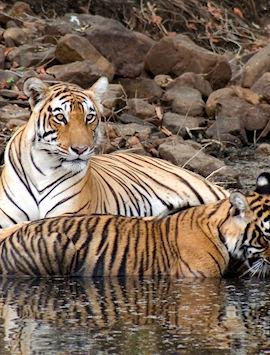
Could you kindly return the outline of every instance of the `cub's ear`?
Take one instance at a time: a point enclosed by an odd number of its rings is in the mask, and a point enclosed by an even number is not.
[[[263,172],[257,177],[256,184],[255,192],[259,193],[260,194],[270,194],[270,173],[267,172]]]
[[[91,87],[91,88],[87,90],[92,98],[94,99],[96,103],[100,106],[102,100],[108,88],[108,84],[109,84],[107,77],[100,77]]]
[[[240,192],[232,192],[230,195],[229,199],[233,207],[233,213],[231,214],[235,215],[235,216],[240,214],[242,216],[248,211],[250,210],[246,197]]]
[[[24,92],[29,98],[31,109],[33,109],[36,104],[41,100],[45,98],[49,86],[39,79],[34,77],[29,77],[24,83],[23,90]]]

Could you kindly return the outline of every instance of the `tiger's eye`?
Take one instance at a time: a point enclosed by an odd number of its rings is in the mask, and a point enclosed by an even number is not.
[[[96,116],[95,114],[91,113],[89,114],[87,114],[86,119],[86,123],[88,123],[88,124],[93,122],[95,120]]]
[[[55,118],[58,122],[66,124],[67,122],[67,121],[64,115],[60,113],[56,115],[55,114]]]

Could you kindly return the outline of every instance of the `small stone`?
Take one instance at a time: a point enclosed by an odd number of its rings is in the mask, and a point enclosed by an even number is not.
[[[195,89],[187,87],[172,87],[171,89],[167,89],[165,95],[164,93],[163,99],[167,101],[172,102],[172,110],[177,113],[185,115],[196,116],[202,115],[205,105],[200,92]]]
[[[148,78],[140,77],[138,78],[131,79],[127,78],[123,78],[119,80],[123,87],[126,94],[128,98],[143,98],[149,100],[157,99],[161,97],[163,93],[163,90],[158,86],[154,80]]]
[[[270,144],[266,143],[263,143],[259,145],[256,149],[256,153],[259,155],[269,157],[270,155]]]

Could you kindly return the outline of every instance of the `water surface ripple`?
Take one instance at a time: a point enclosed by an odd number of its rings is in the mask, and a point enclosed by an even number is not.
[[[36,280],[12,279],[0,281],[0,354],[22,355],[35,354],[84,354],[148,354],[270,354],[270,284],[268,280],[223,279],[189,280],[172,280],[168,278],[140,280],[136,278],[121,279],[113,278],[102,278],[94,281],[86,279],[46,279]]]

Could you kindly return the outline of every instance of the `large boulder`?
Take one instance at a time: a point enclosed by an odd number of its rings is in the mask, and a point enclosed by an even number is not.
[[[118,21],[100,16],[96,16],[84,14],[68,14],[63,18],[70,22],[74,30],[80,30],[85,27],[85,36],[93,46],[108,60],[115,65],[116,71],[116,75],[122,77],[127,77],[131,78],[139,76],[143,69],[143,62],[145,55],[154,42],[145,35],[139,35],[128,29]]]
[[[160,74],[173,74],[178,76],[186,72],[193,72],[199,74],[205,74],[205,77],[210,83],[214,89],[223,87],[227,84],[231,77],[231,69],[227,59],[224,56],[213,53],[197,45],[190,39],[187,36],[179,34],[179,35],[163,38],[148,51],[145,60],[145,67],[155,75]]]

